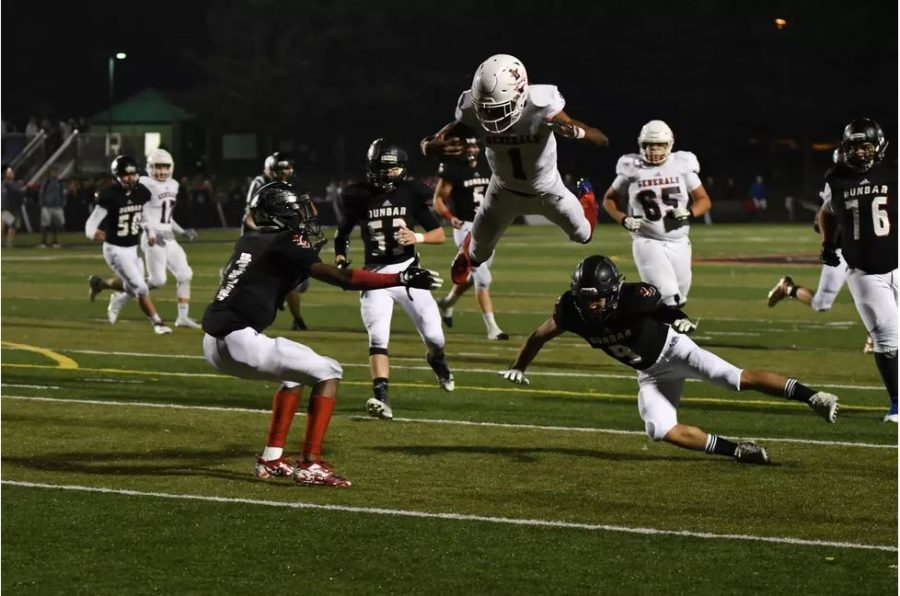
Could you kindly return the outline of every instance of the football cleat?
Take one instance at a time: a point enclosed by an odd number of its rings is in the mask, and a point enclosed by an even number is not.
[[[309,329],[302,317],[297,317],[292,324],[291,330],[296,331],[305,331]]]
[[[765,465],[770,463],[769,457],[767,451],[764,447],[759,446],[752,442],[742,442],[737,445],[734,457],[736,461],[741,463]]]
[[[898,423],[898,403],[892,403],[891,407],[885,415],[883,419],[884,422],[889,422]]]
[[[453,306],[448,305],[446,298],[441,298],[436,301],[439,309],[441,318],[443,323],[449,328],[453,328]]]
[[[489,340],[498,340],[502,341],[509,340],[509,336],[506,332],[498,331],[497,333],[491,334],[489,332],[488,336],[487,336]]]
[[[870,335],[866,341],[862,350],[864,354],[874,353],[874,344]]]
[[[346,488],[351,486],[351,482],[347,479],[334,473],[329,464],[323,461],[315,462],[299,462],[293,472],[293,478],[297,484],[308,485],[326,486],[338,488]]]
[[[452,373],[450,373],[449,376],[445,377],[438,376],[438,381],[440,386],[444,391],[449,392],[453,392],[455,388],[455,382],[454,377]]]
[[[366,405],[368,415],[374,418],[378,418],[388,420],[393,420],[393,415],[392,410],[387,401],[387,400],[382,401],[375,397],[372,397],[367,400]]]
[[[455,386],[454,378],[444,358],[437,359],[433,359],[430,355],[426,353],[426,360],[427,362],[434,372],[438,380],[440,386],[444,391],[451,392],[454,390]]]
[[[126,292],[113,292],[110,297],[110,301],[107,310],[108,319],[111,324],[115,324],[121,311],[124,306],[128,301],[130,297]]]
[[[471,243],[472,235],[469,231],[464,239],[461,247],[451,264],[451,281],[457,285],[464,285],[469,279],[471,273],[472,265],[468,252]]]
[[[838,409],[839,409],[838,398],[836,395],[820,391],[811,396],[808,403],[810,407],[827,421],[831,423],[835,422]]]
[[[787,276],[783,276],[776,284],[768,294],[767,301],[768,307],[773,307],[780,301],[785,298],[790,296],[790,291],[795,285],[791,277]]]
[[[154,323],[153,326],[154,333],[158,335],[170,334],[172,333],[172,329],[161,322],[157,323]]]
[[[590,181],[586,179],[579,179],[576,183],[576,194],[581,205],[585,216],[590,226],[591,233],[591,237],[596,225],[599,213],[599,208]]]
[[[184,327],[186,328],[199,329],[203,327],[200,324],[188,317],[180,317],[176,319],[175,324],[176,327]]]
[[[294,474],[295,468],[292,464],[282,457],[272,460],[266,460],[261,457],[257,457],[255,468],[255,474],[258,478],[265,479],[270,479],[274,477],[289,477]]]
[[[99,277],[95,275],[90,275],[88,280],[89,282],[89,297],[90,301],[95,301],[96,297],[102,290],[102,286],[103,280]]]

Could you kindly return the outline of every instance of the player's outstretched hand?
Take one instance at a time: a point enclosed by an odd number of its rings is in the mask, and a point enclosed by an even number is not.
[[[345,270],[350,268],[352,261],[349,259],[343,259],[345,260],[338,261],[334,264],[338,269]]]
[[[437,272],[417,267],[411,266],[399,273],[401,282],[405,287],[432,290],[438,289],[443,285],[443,281]]]
[[[186,237],[188,241],[193,241],[197,239],[198,235],[197,231],[193,228],[187,228],[183,230]]]
[[[688,335],[692,334],[697,328],[699,324],[692,322],[690,319],[684,318],[678,319],[672,323],[672,327],[678,332],[683,334]]]
[[[525,375],[523,371],[515,368],[511,368],[504,371],[500,371],[497,373],[507,380],[511,382],[516,384],[520,384],[529,385],[530,383],[528,379]]]
[[[642,216],[626,216],[622,221],[622,226],[630,232],[636,232],[640,229],[642,220]]]

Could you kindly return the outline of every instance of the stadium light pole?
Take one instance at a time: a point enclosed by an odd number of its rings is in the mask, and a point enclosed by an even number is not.
[[[112,129],[112,113],[114,98],[114,85],[115,63],[116,60],[124,60],[127,56],[127,54],[123,52],[117,52],[109,56],[108,61],[109,102],[108,115],[108,135],[111,135]]]

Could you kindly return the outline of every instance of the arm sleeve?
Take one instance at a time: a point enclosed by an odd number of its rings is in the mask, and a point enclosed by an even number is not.
[[[829,182],[825,182],[823,188],[819,194],[823,202],[822,208],[825,212],[830,214],[834,214],[834,210],[831,202],[832,194]]]
[[[88,238],[93,240],[95,234],[107,214],[107,210],[103,207],[97,204],[85,224],[85,233]]]
[[[173,232],[177,234],[182,234],[185,232],[184,228],[177,223],[174,219],[171,219],[170,221],[172,229]]]

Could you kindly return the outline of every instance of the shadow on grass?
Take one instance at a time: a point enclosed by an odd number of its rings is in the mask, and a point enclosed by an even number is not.
[[[536,462],[542,454],[562,455],[579,458],[587,458],[608,461],[641,461],[692,462],[704,461],[700,454],[696,456],[678,455],[678,451],[673,450],[672,455],[622,452],[611,452],[587,449],[543,447],[530,447],[520,448],[489,446],[464,446],[452,445],[438,446],[431,445],[427,446],[384,446],[371,449],[379,453],[391,452],[412,456],[473,455],[486,455],[506,457],[516,462],[527,463]]]

